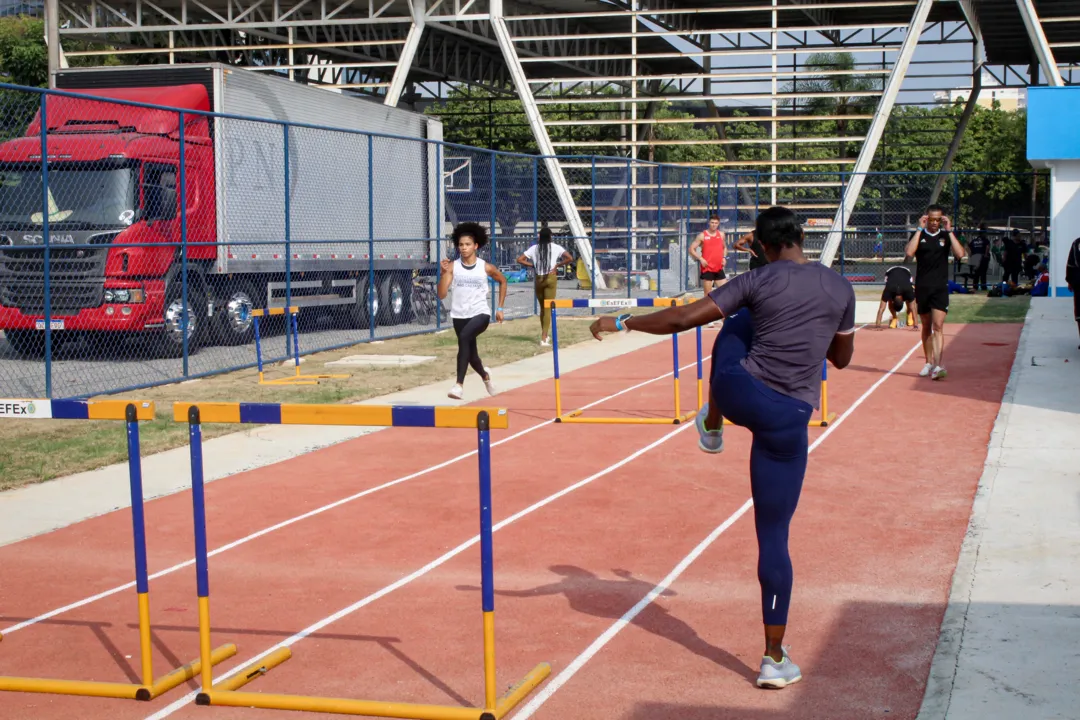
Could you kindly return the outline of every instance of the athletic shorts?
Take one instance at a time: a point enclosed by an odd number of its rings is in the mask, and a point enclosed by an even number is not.
[[[892,302],[894,298],[898,295],[902,297],[905,303],[911,303],[915,298],[915,292],[910,282],[905,283],[887,283],[882,295],[881,300],[885,302]]]
[[[702,280],[714,281],[725,280],[726,278],[726,273],[722,270],[714,272],[712,271],[702,271],[700,276]]]
[[[915,296],[919,314],[929,314],[931,310],[936,310],[948,313],[949,307],[949,294],[947,286],[928,287],[920,285],[915,290]]]

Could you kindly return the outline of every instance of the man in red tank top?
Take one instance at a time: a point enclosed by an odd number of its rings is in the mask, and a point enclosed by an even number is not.
[[[697,260],[701,269],[701,278],[704,292],[706,296],[714,289],[724,285],[727,281],[724,269],[726,250],[725,234],[719,230],[720,219],[716,214],[709,218],[708,228],[696,237],[689,249],[690,256]]]

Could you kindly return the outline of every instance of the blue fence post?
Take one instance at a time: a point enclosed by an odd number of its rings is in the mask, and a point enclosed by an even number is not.
[[[497,157],[495,151],[490,151],[490,158],[490,236],[491,246],[490,255],[492,264],[498,265],[497,260],[497,243],[496,239],[497,209],[496,201]],[[491,319],[495,320],[497,298],[494,289],[495,285],[493,280],[488,277],[489,291],[491,299]],[[483,259],[478,256],[478,261]]]
[[[442,304],[437,295],[437,289],[438,283],[441,278],[441,253],[445,211],[442,205],[445,191],[445,180],[443,172],[443,157],[445,146],[441,144],[436,144],[436,173],[437,177],[436,186],[437,190],[436,197],[436,227],[432,235],[436,240],[435,256],[436,270],[436,291],[434,300],[436,309],[436,329],[441,329],[442,313]]]
[[[286,293],[285,306],[287,310],[291,305],[291,208],[290,204],[291,200],[290,184],[291,180],[290,165],[290,128],[288,124],[283,124],[284,186],[284,227],[285,249],[285,277]],[[285,334],[286,338],[286,357],[289,353],[291,341],[287,326]]]
[[[534,157],[532,163],[533,183],[533,236],[538,238],[539,211],[538,170],[539,158]],[[539,314],[543,309],[539,307],[539,303],[534,294],[534,314]]]
[[[182,299],[181,325],[182,339],[182,361],[184,378],[189,376],[189,357],[190,353],[189,338],[189,285],[187,235],[188,235],[187,216],[185,125],[185,114],[181,111],[179,115],[179,130],[178,135],[179,157],[179,170],[178,174],[180,195],[181,267]]]
[[[374,296],[375,291],[374,248],[374,194],[373,190],[374,172],[374,148],[373,135],[368,134],[368,171],[367,175],[368,191],[368,245],[369,271],[367,281],[369,339],[374,340],[375,334],[376,318]]]
[[[953,172],[954,186],[953,210],[952,219],[954,231],[960,228],[960,220],[959,216],[960,210],[960,174]]]
[[[683,287],[684,291],[689,290],[690,284],[690,279],[689,262],[690,258],[688,250],[691,243],[691,218],[692,214],[694,171],[690,166],[687,170],[687,177],[684,224],[685,231],[681,251],[681,260],[682,270],[681,274],[684,280]]]
[[[663,165],[658,164],[656,167],[657,171],[657,234],[656,238],[657,248],[656,270],[657,276],[657,284],[656,297],[662,297],[661,289],[662,265],[663,229],[663,201],[664,197],[663,180]]]
[[[840,236],[839,249],[840,271],[841,277],[846,275],[845,255],[846,235],[846,223],[847,219],[844,210],[848,183],[850,178],[847,173],[841,172],[841,191]]]
[[[631,159],[627,157],[626,194],[626,204],[627,210],[626,221],[627,225],[626,242],[626,248],[627,252],[626,259],[627,268],[626,285],[627,298],[632,298],[632,273],[633,265],[632,242],[632,234],[634,230],[632,226],[633,210],[633,175],[634,170]]]
[[[50,197],[48,184],[47,109],[47,95],[43,92],[40,96],[39,125],[42,171],[42,200],[43,204],[42,223],[43,230],[44,296],[45,370],[45,393],[47,398],[52,398],[52,337],[51,288],[50,221],[49,215]]]
[[[591,237],[588,242],[591,248],[591,272],[590,280],[591,298],[595,299],[596,295],[597,259],[596,187],[597,177],[596,157],[594,154],[591,158]],[[595,315],[595,309],[591,309],[590,314]]]

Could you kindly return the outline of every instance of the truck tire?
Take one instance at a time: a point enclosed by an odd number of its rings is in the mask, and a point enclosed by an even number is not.
[[[214,323],[218,342],[222,345],[233,346],[254,343],[254,323],[251,311],[262,306],[257,300],[260,296],[253,282],[244,281],[229,288],[218,288],[215,295]]]
[[[179,267],[174,266],[166,280],[166,290],[163,313],[164,327],[155,334],[156,354],[162,357],[182,357],[184,348],[182,327],[183,313],[183,298],[182,273]],[[207,333],[208,319],[205,310],[208,294],[203,275],[200,270],[189,266],[187,300],[188,304],[187,347],[189,356],[204,343]]]
[[[402,273],[391,273],[380,282],[379,287],[380,307],[377,315],[380,325],[398,325],[406,323],[411,313],[411,286]]]
[[[351,305],[345,306],[349,324],[354,328],[366,328],[370,326],[368,307],[368,280],[364,278],[358,278],[356,284],[356,290],[355,302]],[[373,298],[374,313],[377,318],[383,305],[380,299],[380,293],[376,291]]]

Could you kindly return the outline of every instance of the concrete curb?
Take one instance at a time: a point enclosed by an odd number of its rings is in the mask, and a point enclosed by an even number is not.
[[[972,510],[950,589],[950,593],[921,706],[915,720],[945,720],[949,711],[965,634],[973,586],[976,579],[989,506],[1000,469],[1005,436],[1009,425],[1021,371],[1030,337],[1032,316],[1035,308],[1030,306],[1026,317],[998,415],[991,433],[986,460],[973,502]]]

